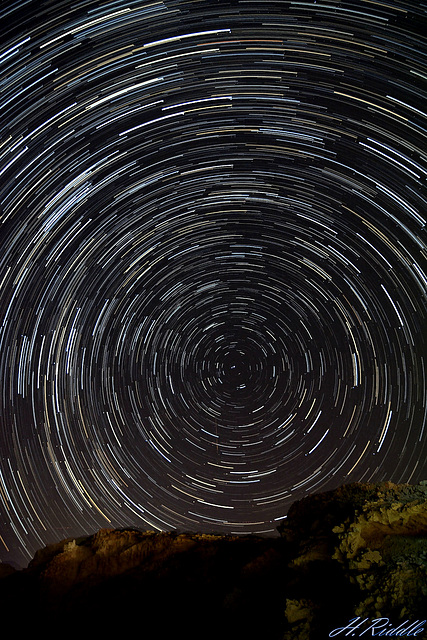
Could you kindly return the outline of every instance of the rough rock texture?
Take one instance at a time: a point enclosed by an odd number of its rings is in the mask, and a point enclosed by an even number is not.
[[[391,623],[427,618],[427,482],[416,486],[385,483],[375,485],[357,483],[344,486],[332,492],[310,496],[292,505],[280,533],[292,548],[290,567],[293,576],[289,581],[289,589],[286,601],[286,617],[290,626],[284,635],[284,640],[304,640],[308,638],[327,637],[330,630],[346,624],[357,615],[362,619],[389,618]],[[426,632],[416,637],[427,638]]]
[[[115,633],[137,633],[139,637],[166,639],[175,637],[204,639],[217,638],[256,638],[267,623],[268,638],[280,638],[284,620],[281,604],[283,597],[282,574],[286,569],[281,548],[281,538],[271,539],[206,535],[145,532],[134,530],[105,530],[80,539],[68,539],[39,551],[27,568],[0,581],[0,601],[4,610],[15,610],[17,619],[25,622],[27,632],[33,633],[36,628],[44,631],[46,625],[56,632],[65,629],[75,635],[83,631],[89,635]],[[24,608],[26,612],[24,621],[21,613]]]
[[[2,609],[19,620],[18,629],[29,632],[41,629],[47,636],[63,632],[93,634],[136,632],[138,637],[220,639],[247,640],[318,640],[329,637],[330,631],[346,624],[356,616],[370,620],[387,616],[394,623],[427,619],[427,482],[420,485],[364,484],[356,483],[325,493],[309,496],[293,504],[287,518],[279,529],[280,537],[270,538],[143,532],[133,529],[97,531],[93,536],[67,539],[40,550],[26,569],[10,572],[3,566],[0,572],[0,594]],[[427,638],[425,630],[416,638]]]

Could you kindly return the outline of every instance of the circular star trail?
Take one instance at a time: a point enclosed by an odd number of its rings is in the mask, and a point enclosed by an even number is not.
[[[1,209],[0,302],[0,465],[1,558],[26,564],[36,549],[60,538],[91,533],[101,527],[137,526],[142,529],[274,534],[292,502],[307,494],[354,481],[418,482],[426,474],[426,130],[426,6],[419,2],[361,1],[241,2],[45,1],[21,0],[1,7],[0,192]]]

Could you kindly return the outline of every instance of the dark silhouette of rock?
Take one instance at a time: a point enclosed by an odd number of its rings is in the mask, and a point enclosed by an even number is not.
[[[103,529],[90,536],[66,539],[38,551],[26,569],[0,572],[0,595],[3,609],[17,620],[19,629],[32,632],[39,629],[47,635],[62,632],[93,634],[136,632],[138,637],[218,639],[315,640],[329,637],[330,631],[344,626],[357,616],[366,621],[389,617],[388,627],[406,622],[423,621],[427,616],[427,483],[417,485],[369,484],[355,483],[327,492],[308,496],[292,505],[275,538],[239,536],[144,532],[133,529]],[[425,622],[416,638],[427,638]]]
[[[0,579],[4,577],[8,576],[14,573],[16,570],[14,567],[8,564],[4,564],[0,563]]]

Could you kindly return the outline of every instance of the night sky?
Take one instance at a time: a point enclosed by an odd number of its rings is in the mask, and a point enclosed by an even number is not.
[[[427,477],[427,232],[426,150],[427,4],[423,2],[308,0],[302,2],[138,0],[90,1],[16,0],[2,3],[0,17],[0,421],[0,559],[25,566],[38,548],[67,537],[90,534],[104,527],[274,535],[294,500],[353,481],[418,482]]]

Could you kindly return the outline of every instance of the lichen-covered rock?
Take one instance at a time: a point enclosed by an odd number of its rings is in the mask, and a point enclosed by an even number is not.
[[[356,483],[344,486],[334,491],[308,497],[292,506],[287,519],[280,529],[281,534],[293,547],[293,556],[290,565],[294,573],[291,593],[310,595],[312,607],[302,607],[297,620],[294,609],[285,609],[288,625],[284,640],[309,640],[329,636],[338,602],[351,603],[351,607],[344,605],[343,622],[357,616],[368,619],[386,617],[398,623],[406,618],[421,619],[427,615],[427,484],[413,485],[396,485],[391,483],[371,484]],[[325,583],[329,585],[330,602],[328,607],[325,601]],[[319,577],[323,574],[326,581],[323,585]]]
[[[305,640],[311,637],[312,633],[312,624],[315,617],[317,607],[313,602],[306,599],[296,600],[298,599],[287,599],[285,610],[286,619],[291,626],[291,636],[289,632],[285,634],[284,639],[285,640],[292,638],[292,640]]]

